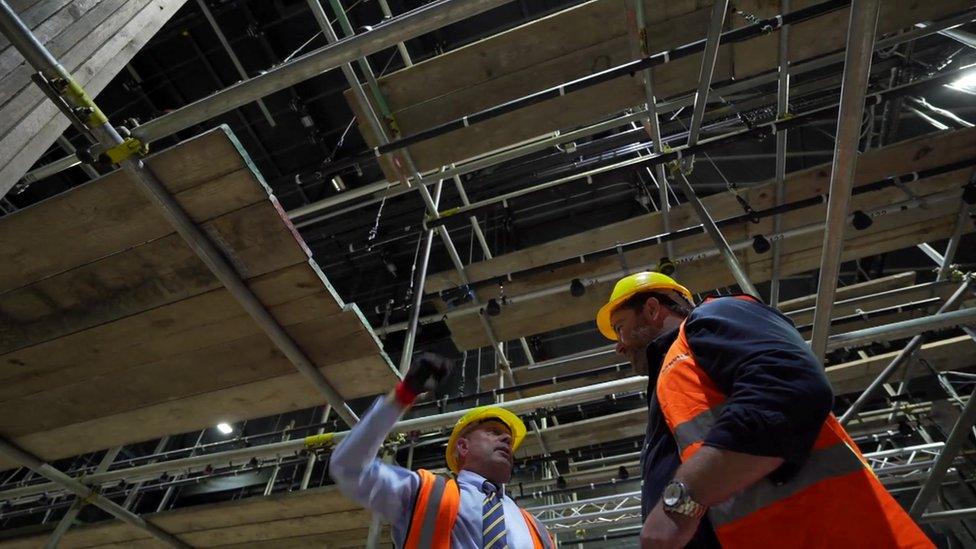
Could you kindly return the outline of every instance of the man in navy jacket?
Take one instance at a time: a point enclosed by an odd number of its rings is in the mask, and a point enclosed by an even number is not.
[[[608,303],[598,312],[597,323],[602,335],[618,342],[617,351],[629,358],[638,373],[648,374],[648,422],[641,460],[643,476],[642,509],[645,522],[641,537],[643,547],[717,547],[731,545],[727,525],[711,524],[723,505],[744,505],[753,504],[753,517],[761,520],[794,503],[771,500],[759,505],[762,497],[783,492],[782,485],[848,482],[874,499],[864,526],[885,531],[885,546],[927,546],[928,540],[868,470],[852,442],[831,414],[833,394],[823,368],[790,320],[777,311],[748,296],[730,296],[708,299],[696,308],[691,293],[669,277],[654,271],[631,275],[618,282]],[[840,460],[829,464],[834,476],[809,477],[824,466],[805,467],[806,463],[829,459]],[[697,428],[699,432],[693,445],[680,440]],[[815,453],[832,442],[833,458]],[[686,413],[684,424],[674,418]],[[764,545],[758,538],[751,546]]]

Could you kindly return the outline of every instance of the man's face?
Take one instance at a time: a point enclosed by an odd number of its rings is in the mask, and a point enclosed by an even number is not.
[[[620,307],[611,314],[611,324],[620,344],[627,348],[633,348],[646,347],[653,338],[649,326],[642,312],[628,307]]]
[[[650,342],[664,331],[665,321],[668,316],[668,309],[655,297],[648,297],[639,309],[625,306],[620,307],[611,314],[611,325],[618,337],[618,341],[627,348],[646,347]]]
[[[663,332],[665,325],[665,320],[668,315],[665,307],[655,297],[649,297],[639,310],[631,307],[620,307],[611,314],[611,325],[618,338],[616,351],[628,359],[635,368],[636,374],[647,374],[646,360],[640,360],[650,342]]]
[[[505,483],[510,480],[513,462],[512,439],[511,433],[507,425],[497,420],[488,420],[471,428],[457,440],[457,449],[462,469],[469,470],[478,474],[495,483]]]

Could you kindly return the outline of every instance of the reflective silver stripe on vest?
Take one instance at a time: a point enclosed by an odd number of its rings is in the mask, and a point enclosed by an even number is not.
[[[703,441],[707,434],[715,424],[723,409],[723,405],[719,405],[709,410],[704,411],[700,413],[693,418],[678,425],[674,431],[674,436],[679,449],[679,453],[683,453],[687,447],[695,443]]]
[[[420,533],[418,547],[423,548],[427,548],[432,546],[432,540],[437,526],[438,514],[447,482],[443,477],[435,476],[434,485],[428,498]]]
[[[765,507],[795,494],[823,480],[848,474],[865,469],[864,464],[844,442],[840,442],[830,447],[813,451],[805,464],[790,481],[778,486],[767,479],[761,480],[726,502],[711,508],[708,513],[713,525],[717,527],[739,520]]]
[[[532,524],[541,542],[543,549],[554,549],[546,528],[536,517],[530,513],[526,514],[531,518]]]

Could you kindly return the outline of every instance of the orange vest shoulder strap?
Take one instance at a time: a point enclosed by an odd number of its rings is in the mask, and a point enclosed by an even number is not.
[[[545,526],[533,515],[520,507],[521,512],[532,537],[534,549],[553,549],[555,546],[551,537]]]
[[[420,478],[420,485],[407,535],[403,547],[407,549],[449,549],[451,544],[451,533],[458,514],[460,494],[456,481],[437,476],[426,470],[421,469],[417,471]]]

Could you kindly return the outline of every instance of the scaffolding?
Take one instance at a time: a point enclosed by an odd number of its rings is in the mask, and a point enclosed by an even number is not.
[[[366,56],[394,46],[409,67],[407,40],[502,5],[509,0],[437,0],[355,35],[338,2],[332,2],[346,37],[339,39],[318,0],[308,3],[330,44],[133,129],[123,137],[5,2],[0,0],[0,28],[38,73],[37,82],[61,98],[64,113],[98,142],[96,149],[139,181],[173,226],[301,373],[319,390],[328,405],[317,424],[271,432],[261,442],[230,450],[200,445],[165,452],[163,441],[153,453],[134,460],[117,460],[118,449],[103,456],[100,464],[61,471],[7,440],[0,439],[0,452],[37,474],[0,483],[0,517],[71,506],[48,544],[55,547],[82,505],[91,503],[173,547],[189,547],[182,539],[129,510],[139,494],[251,471],[273,470],[264,495],[272,493],[281,466],[305,467],[300,490],[309,488],[313,466],[347,431],[327,429],[331,411],[352,427],[359,418],[254,295],[211,240],[186,214],[140,159],[147,144],[254,101],[271,124],[274,120],[261,99],[335,67],[341,69],[378,144],[348,162],[385,160],[402,168],[399,180],[379,182],[291,212],[299,226],[328,217],[329,209],[364,197],[354,208],[391,196],[416,192],[425,206],[424,245],[414,266],[409,320],[374,328],[377,335],[406,331],[399,371],[407,369],[420,327],[476,314],[497,358],[498,388],[459,395],[418,405],[419,416],[398,422],[385,451],[408,450],[442,442],[443,434],[466,410],[448,408],[493,401],[529,419],[546,473],[527,485],[528,508],[568,544],[636,536],[640,519],[639,492],[626,487],[637,454],[630,449],[594,458],[578,459],[547,448],[547,413],[601,401],[632,398],[644,403],[647,377],[629,375],[627,364],[617,363],[520,383],[490,317],[497,301],[481,299],[475,291],[573,263],[624,254],[622,250],[671,243],[706,233],[714,245],[668,258],[678,268],[720,256],[741,290],[760,295],[736,252],[773,248],[771,304],[779,302],[781,244],[791,238],[825,232],[809,344],[823,361],[830,351],[911,338],[840,417],[862,443],[880,442],[878,450],[864,454],[873,470],[890,490],[915,493],[910,514],[924,524],[976,517],[974,509],[930,510],[930,504],[949,474],[965,463],[971,452],[964,449],[976,421],[976,392],[961,397],[949,376],[935,369],[929,374],[945,389],[951,408],[959,413],[944,440],[880,450],[890,434],[892,422],[917,420],[930,410],[919,404],[898,405],[889,409],[868,409],[883,389],[892,402],[905,393],[905,381],[896,387],[889,381],[917,358],[929,333],[958,328],[976,342],[973,276],[953,269],[954,257],[976,201],[976,178],[961,187],[921,198],[914,196],[866,211],[848,212],[850,197],[973,168],[976,156],[908,173],[891,173],[872,183],[854,185],[863,111],[903,96],[930,112],[955,119],[914,96],[958,78],[966,70],[944,71],[872,93],[868,88],[873,52],[945,31],[966,38],[966,33],[951,29],[976,18],[974,8],[875,41],[881,2],[828,1],[791,12],[786,1],[783,13],[722,33],[728,2],[715,1],[706,38],[661,52],[642,51],[640,59],[404,136],[390,130],[386,104]],[[476,215],[495,205],[613,170],[642,165],[658,181],[665,232],[570,259],[474,281],[451,239],[449,224],[470,225],[487,260],[493,256]],[[949,203],[960,203],[956,225],[944,253],[923,247],[939,274],[927,298],[836,318],[838,276],[847,226]],[[406,147],[635,72],[644,75],[648,102],[619,116],[565,132],[555,132],[421,173]],[[616,161],[524,189],[471,203],[459,176],[637,121],[647,121],[652,131],[646,156]],[[686,174],[697,154],[756,136],[776,139],[776,199],[771,207],[716,220],[702,204]],[[778,71],[724,86],[721,93],[776,82],[775,120],[700,140],[718,46],[780,32]],[[783,187],[786,175],[786,131],[823,119],[835,119],[838,127],[828,194],[787,203]],[[847,52],[804,63],[789,63],[787,30],[792,25],[850,6]],[[804,113],[790,113],[790,77],[844,60],[839,104]],[[469,303],[425,317],[421,312],[435,231],[440,238]],[[657,103],[648,70],[701,52],[699,88],[690,96]],[[619,270],[504,296],[501,305],[524,303],[610,282],[631,271],[660,266],[622,264]],[[686,144],[669,148],[657,130],[659,115],[691,106],[693,111]],[[541,371],[613,355],[610,346],[536,363],[525,337],[519,338],[529,369]],[[668,187],[682,190],[700,223],[676,230],[669,216]],[[767,218],[775,219],[774,228],[762,237],[730,242],[721,230]],[[784,214],[827,203],[826,220],[783,230]],[[24,180],[31,183],[81,163],[74,155],[28,173]],[[452,179],[463,205],[449,210],[439,209],[443,183]],[[585,386],[523,397],[523,392],[583,380]],[[909,311],[931,312],[928,316],[879,324],[876,319]],[[244,78],[243,70],[204,2],[198,1]],[[956,290],[944,301],[934,295],[938,284],[956,284]],[[831,330],[858,320],[875,324],[839,334]],[[570,488],[559,486],[574,476],[603,479]],[[367,87],[358,82],[353,62],[366,73]],[[628,376],[589,384],[593,377]],[[606,489],[627,491],[605,495],[588,495]],[[569,471],[560,475],[557,461],[568,463]],[[880,293],[861,297],[866,300],[891,297]]]

